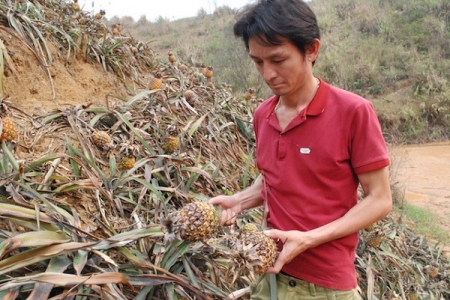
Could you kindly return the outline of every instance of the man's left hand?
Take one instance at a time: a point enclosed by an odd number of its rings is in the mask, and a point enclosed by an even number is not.
[[[275,229],[271,229],[269,230],[265,230],[264,233],[271,238],[277,241],[278,240],[283,243],[283,247],[281,252],[280,252],[274,265],[274,266],[268,269],[267,273],[279,273],[283,266],[293,260],[297,256],[309,248],[309,240],[307,232],[297,231],[298,230],[287,231],[283,231]]]

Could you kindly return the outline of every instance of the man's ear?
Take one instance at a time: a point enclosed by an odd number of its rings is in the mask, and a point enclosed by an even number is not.
[[[314,62],[317,58],[319,53],[320,45],[321,43],[319,39],[314,39],[314,42],[306,47],[306,58],[312,62]]]

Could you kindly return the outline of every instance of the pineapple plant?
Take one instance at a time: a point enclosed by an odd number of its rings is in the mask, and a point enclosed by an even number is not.
[[[218,210],[211,204],[205,202],[195,201],[187,204],[177,211],[169,215],[171,226],[171,232],[180,239],[191,242],[196,242],[200,241],[204,242],[218,233],[220,217]]]
[[[0,119],[0,129],[1,133],[0,138],[0,142],[5,141],[9,142],[15,140],[17,137],[17,128],[15,124],[10,117],[4,117]]]
[[[103,150],[107,150],[112,148],[113,147],[113,143],[111,138],[107,132],[103,131],[95,131],[92,136],[93,143],[98,147]]]
[[[240,236],[235,246],[238,251],[242,253],[244,259],[251,264],[256,275],[265,273],[268,269],[274,265],[277,257],[277,247],[275,241],[269,237],[254,224],[250,223],[243,226]]]
[[[178,148],[179,144],[179,140],[177,137],[171,136],[169,137],[168,137],[162,146],[164,153],[168,154],[172,154]]]
[[[162,77],[160,73],[158,72],[157,71],[154,75],[154,76],[150,82],[149,86],[150,90],[153,90],[160,89],[162,85]]]

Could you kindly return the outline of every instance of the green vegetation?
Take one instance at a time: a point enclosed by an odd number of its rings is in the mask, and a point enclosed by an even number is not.
[[[434,214],[428,210],[414,205],[406,202],[404,202],[401,206],[397,205],[396,209],[398,213],[404,216],[409,220],[414,223],[414,227],[420,235],[424,235],[445,245],[450,243],[450,234],[442,229],[439,225],[439,218]]]

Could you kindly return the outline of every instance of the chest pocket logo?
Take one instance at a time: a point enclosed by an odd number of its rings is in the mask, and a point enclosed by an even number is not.
[[[301,154],[305,154],[307,155],[311,153],[311,149],[309,148],[300,148],[300,152]]]

